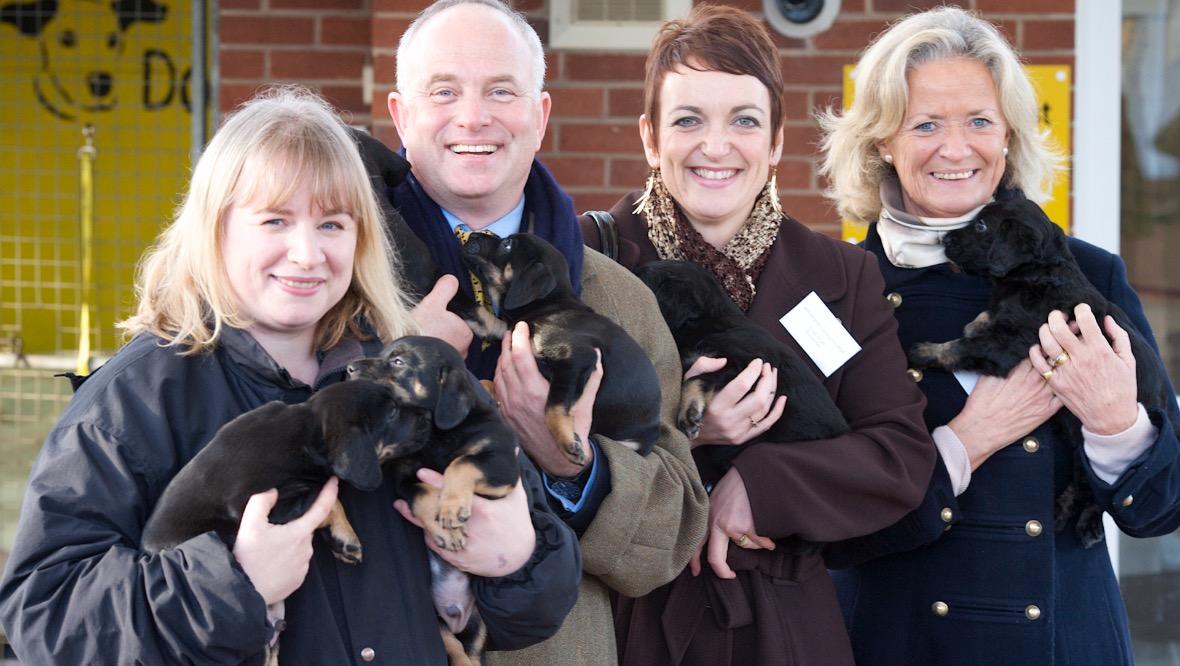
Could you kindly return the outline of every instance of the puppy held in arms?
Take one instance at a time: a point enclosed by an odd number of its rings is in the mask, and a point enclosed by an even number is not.
[[[272,523],[285,524],[305,514],[331,475],[364,491],[375,490],[383,480],[377,453],[383,446],[413,435],[409,422],[399,419],[392,390],[374,382],[347,382],[326,386],[302,404],[288,405],[276,400],[245,413],[221,427],[207,446],[189,461],[166,486],[143,530],[143,550],[154,554],[212,530],[232,549],[235,542],[243,511],[250,496],[274,488],[278,490],[278,499],[268,518]],[[336,558],[352,565],[362,560],[361,545],[338,500],[321,528]],[[282,630],[281,601],[268,610],[277,630]],[[266,663],[277,663],[278,643],[271,643]]]
[[[519,478],[518,439],[490,402],[482,399],[477,381],[466,368],[457,350],[442,340],[423,336],[407,336],[391,342],[378,357],[353,362],[348,369],[349,378],[374,382],[392,389],[403,421],[413,422],[417,436],[402,439],[381,451],[382,468],[392,477],[397,494],[405,500],[437,547],[455,552],[466,547],[466,522],[470,518],[475,495],[495,499],[505,497],[516,485]],[[440,618],[440,629],[452,666],[479,665],[487,631],[476,607],[467,576],[431,551],[432,597]],[[441,490],[418,480],[417,471],[424,466],[444,475]]]
[[[577,297],[570,282],[568,262],[554,246],[534,234],[517,233],[503,239],[474,233],[462,249],[463,262],[481,282],[499,317],[508,323],[509,330],[522,320],[528,324],[534,353],[540,372],[550,383],[545,412],[547,426],[564,455],[574,464],[585,465],[585,444],[574,431],[571,411],[599,362],[595,349],[601,350],[603,378],[593,406],[592,433],[602,435],[646,455],[654,446],[660,434],[659,420],[661,393],[657,372],[641,347],[619,325],[592,310]]]
[[[682,389],[678,425],[691,440],[699,433],[706,406],[717,392],[729,383],[755,359],[760,359],[778,369],[777,394],[788,397],[783,415],[767,430],[745,444],[761,441],[792,442],[836,437],[850,432],[848,424],[817,376],[793,350],[748,319],[707,269],[690,261],[665,260],[651,262],[637,269],[636,274],[654,293],[663,316],[676,341],[684,372],[701,357],[724,358],[728,361],[722,369],[686,379]],[[742,447],[710,445],[693,448],[706,483],[715,483],[725,471]]]
[[[1031,347],[1039,343],[1038,330],[1054,309],[1071,315],[1078,304],[1087,303],[1100,324],[1109,314],[1128,335],[1136,364],[1138,400],[1146,406],[1166,409],[1169,393],[1166,373],[1155,351],[1118,306],[1108,301],[1085,277],[1069,248],[1063,231],[1035,204],[1022,198],[991,203],[980,212],[975,224],[947,233],[943,239],[947,258],[965,272],[990,277],[995,289],[988,309],[965,327],[961,338],[941,343],[918,343],[907,353],[913,368],[935,367],[1003,377],[1028,356]],[[1086,548],[1104,539],[1102,520],[1077,450],[1083,442],[1080,420],[1063,407],[1051,420],[1053,428],[1075,451],[1070,483],[1058,496],[1055,508],[1055,530],[1062,531],[1075,521],[1074,532]]]

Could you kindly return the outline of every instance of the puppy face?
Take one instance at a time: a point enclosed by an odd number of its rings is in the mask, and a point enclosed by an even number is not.
[[[373,490],[379,486],[382,479],[378,463],[385,449],[393,450],[417,444],[418,439],[424,439],[415,420],[398,408],[389,387],[372,382],[346,382],[327,386],[304,404],[318,423],[321,437],[308,439],[318,448],[308,452],[313,460],[321,457],[326,467],[343,480],[362,490]]]
[[[734,311],[741,314],[712,275],[703,267],[690,261],[678,260],[666,260],[647,263],[638,269],[636,274],[653,292],[669,329],[674,332],[696,325],[703,321]]]
[[[402,405],[432,412],[434,426],[442,430],[451,430],[463,421],[474,406],[476,399],[471,378],[458,351],[442,340],[425,336],[407,336],[391,342],[377,358],[360,360],[350,364],[348,371],[349,379],[367,379],[392,387],[395,398]]]
[[[1049,219],[1038,206],[1026,200],[1021,199],[991,203],[982,210],[974,223],[960,229],[948,232],[943,239],[948,259],[967,272],[1002,278],[1023,266],[1047,266],[1060,264],[1070,258],[1063,231]]]
[[[462,256],[465,264],[480,280],[498,312],[509,312],[543,301],[559,293],[572,293],[568,264],[561,252],[549,243],[532,234],[515,234],[503,239],[475,233],[463,247]]]

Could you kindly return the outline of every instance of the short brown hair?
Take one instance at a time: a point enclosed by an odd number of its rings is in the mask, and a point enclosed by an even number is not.
[[[778,51],[764,22],[745,11],[729,6],[702,4],[693,8],[685,18],[670,20],[661,27],[654,41],[646,63],[644,113],[653,127],[658,125],[659,93],[667,74],[680,66],[700,71],[717,71],[737,75],[750,75],[762,82],[769,92],[772,137],[783,125],[783,78]],[[658,133],[653,133],[653,143],[658,147]]]

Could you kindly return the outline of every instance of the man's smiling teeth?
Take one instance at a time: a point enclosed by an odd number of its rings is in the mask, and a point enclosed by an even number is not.
[[[718,171],[700,168],[695,168],[691,171],[699,177],[706,179],[717,180],[721,180],[731,178],[737,171],[733,169]]]
[[[450,150],[455,153],[492,153],[496,151],[497,147],[493,145],[477,145],[455,144],[450,146]]]
[[[318,285],[320,281],[316,280],[301,281],[277,277],[276,278],[280,283],[293,288],[306,289],[312,288]]]
[[[972,176],[976,172],[973,170],[969,171],[956,173],[939,173],[937,172],[933,173],[933,177],[943,180],[959,180],[966,179]]]

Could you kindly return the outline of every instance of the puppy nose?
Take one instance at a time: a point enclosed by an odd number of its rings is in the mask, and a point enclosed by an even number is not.
[[[446,612],[447,616],[453,618],[459,618],[462,614],[462,609],[457,605],[453,604],[446,607]]]

